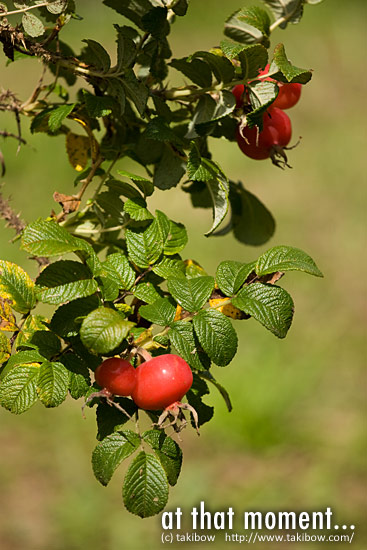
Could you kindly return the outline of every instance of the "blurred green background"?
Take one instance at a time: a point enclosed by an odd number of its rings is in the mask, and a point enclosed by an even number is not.
[[[288,274],[281,283],[291,292],[297,306],[294,323],[286,340],[280,341],[252,320],[236,324],[240,335],[239,354],[227,369],[216,368],[215,376],[229,389],[235,410],[229,415],[220,397],[214,392],[207,401],[217,407],[213,421],[202,428],[200,440],[191,429],[183,432],[184,463],[179,485],[171,490],[168,510],[181,506],[185,516],[202,500],[213,512],[232,506],[239,520],[244,510],[323,510],[330,505],[339,524],[356,525],[354,548],[367,548],[367,540],[363,532],[366,500],[365,465],[366,436],[364,314],[366,284],[364,256],[365,232],[363,205],[365,195],[365,105],[366,5],[364,1],[329,0],[317,6],[306,6],[302,24],[274,32],[272,46],[283,40],[294,64],[315,69],[313,79],[304,91],[300,102],[291,112],[295,140],[302,135],[302,144],[289,154],[293,170],[280,171],[267,161],[258,162],[245,158],[233,143],[213,139],[212,147],[216,159],[232,179],[239,179],[269,207],[277,221],[276,234],[268,245],[255,249],[238,244],[231,236],[207,239],[203,235],[211,223],[210,211],[192,210],[187,196],[177,189],[158,194],[148,205],[160,208],[187,225],[190,238],[185,257],[194,257],[212,273],[220,260],[233,259],[250,262],[271,245],[288,244],[304,249],[314,258],[326,277],[321,280],[298,273]],[[95,444],[95,412],[89,411],[87,421],[82,421],[79,402],[67,401],[61,408],[46,411],[39,403],[21,418],[0,410],[0,547],[4,550],[125,549],[161,548],[160,517],[142,520],[129,514],[122,505],[121,487],[125,466],[120,467],[107,490],[97,483],[90,467],[90,456]],[[29,141],[16,157],[16,143],[9,140],[0,142],[7,166],[2,193],[12,196],[14,206],[27,221],[48,214],[53,206],[52,191],[71,193],[75,175],[66,158],[63,137],[51,139],[39,134],[30,136],[23,120],[24,137]],[[220,43],[224,18],[243,4],[237,0],[192,0],[188,16],[176,21],[171,37],[176,58]],[[84,37],[98,39],[114,53],[112,23],[124,21],[99,2],[78,1],[78,12],[85,18],[66,27],[64,37],[78,51]],[[37,84],[42,68],[37,60],[21,60],[6,68],[2,57],[0,87],[15,90],[21,99],[26,99]],[[8,243],[14,234],[0,222],[0,257],[20,263],[35,275],[35,267],[17,245]],[[14,120],[2,114],[1,130],[15,131]],[[224,547],[223,534],[217,532],[218,547]],[[287,544],[284,548],[302,548],[302,544]],[[171,83],[178,83],[177,75],[172,74]],[[309,543],[307,547],[317,549],[321,545]],[[134,168],[121,162],[119,168]],[[240,520],[235,529],[241,534]],[[226,548],[238,547],[227,542]]]

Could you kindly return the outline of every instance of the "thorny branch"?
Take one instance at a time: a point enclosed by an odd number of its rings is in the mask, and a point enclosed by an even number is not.
[[[9,199],[5,199],[0,191],[0,218],[4,219],[7,222],[7,226],[15,230],[16,235],[18,235],[23,231],[27,224],[20,218],[20,215],[15,213],[10,204]],[[30,258],[33,259],[39,264],[40,268],[45,266],[49,264],[49,259],[42,257],[34,256]]]

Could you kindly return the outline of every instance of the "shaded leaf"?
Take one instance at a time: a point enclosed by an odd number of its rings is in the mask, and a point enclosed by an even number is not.
[[[161,463],[166,473],[169,484],[173,486],[176,484],[181,470],[182,460],[182,452],[179,446],[172,438],[167,436],[162,430],[150,430],[143,433],[142,436],[143,440],[150,445],[155,452]]]
[[[107,486],[113,475],[116,469],[124,459],[128,458],[140,445],[140,436],[130,430],[125,431],[118,431],[109,435],[100,442],[95,448],[92,455],[92,461],[93,471],[96,478],[102,485]]]

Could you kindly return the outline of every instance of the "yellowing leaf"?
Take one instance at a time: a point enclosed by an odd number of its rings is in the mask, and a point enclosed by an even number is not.
[[[69,132],[66,136],[66,149],[69,161],[75,170],[80,172],[86,168],[89,156],[90,146],[90,141],[88,137],[79,135]]]
[[[48,323],[49,322],[47,318],[41,315],[29,315],[26,320],[17,337],[15,344],[16,350],[23,346],[27,346],[32,338],[35,332],[40,331],[47,331],[48,329],[44,322]]]
[[[10,341],[1,331],[0,333],[0,364],[6,362],[9,358],[11,354],[11,348]]]
[[[178,303],[176,310],[176,313],[174,318],[174,322],[175,321],[181,320],[182,308]]]
[[[219,298],[221,299],[213,299],[209,300],[210,307],[215,308],[223,314],[228,317],[239,320],[240,319],[245,319],[249,317],[246,314],[234,306],[230,303],[225,303],[228,302],[228,298],[223,298],[225,299]],[[223,305],[220,304],[223,303]]]
[[[0,298],[0,330],[3,331],[13,332],[17,330],[16,321],[11,309],[9,302],[1,297]]]
[[[27,313],[35,306],[36,300],[34,288],[34,283],[27,273],[19,266],[11,262],[3,260],[0,260],[0,296],[3,300],[7,300],[15,311],[22,313]]]

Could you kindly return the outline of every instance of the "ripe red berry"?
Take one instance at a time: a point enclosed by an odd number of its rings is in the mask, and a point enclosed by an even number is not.
[[[271,107],[263,116],[263,127],[262,131],[258,133],[258,128],[254,127],[250,128],[246,125],[241,131],[238,125],[236,135],[237,142],[240,148],[245,155],[251,158],[259,160],[269,158],[275,148],[279,148],[287,146],[291,138],[292,132],[291,122],[287,114],[280,109]]]
[[[136,383],[135,388],[131,396],[138,407],[147,410],[159,410],[167,407],[176,401],[180,401],[190,388],[193,382],[193,377],[192,372],[188,364],[179,356],[172,354],[165,354],[154,358],[141,364],[136,370]]]
[[[235,96],[236,102],[236,108],[238,108],[242,107],[244,102],[243,99],[244,89],[245,89],[244,85],[239,84],[239,85],[234,86],[232,90],[232,94]]]
[[[298,83],[287,83],[277,82],[279,90],[278,96],[272,104],[272,107],[283,109],[288,109],[292,107],[299,101],[302,89],[302,85]],[[269,65],[267,65],[264,70],[259,72],[259,76],[266,74],[269,70]],[[264,79],[270,81],[275,81],[271,77]]]
[[[102,362],[97,368],[95,372],[95,379],[99,386],[106,389],[114,395],[121,396],[130,396],[135,388],[136,380],[136,371],[132,365],[127,361],[117,357],[112,357]]]

